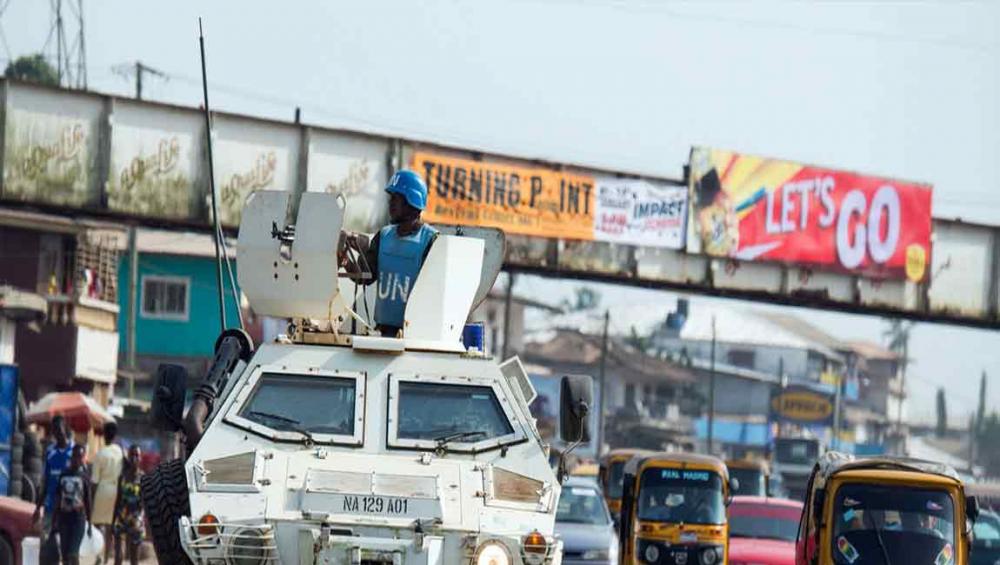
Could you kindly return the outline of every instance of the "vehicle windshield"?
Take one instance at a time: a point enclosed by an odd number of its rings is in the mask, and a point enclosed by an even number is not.
[[[622,496],[625,461],[614,461],[609,465],[608,474],[608,479],[607,492],[609,497],[613,499],[620,499]]]
[[[849,483],[840,487],[835,494],[832,544],[835,563],[849,565],[859,562],[883,563],[888,556],[889,564],[930,563],[945,565],[954,562],[955,542],[954,503],[946,490],[858,483]]]
[[[452,443],[477,442],[513,434],[513,428],[491,387],[415,382],[399,382],[399,389],[397,438],[406,439],[438,441],[456,434],[468,434],[464,437],[457,437]]]
[[[355,422],[355,379],[344,378],[267,373],[263,373],[252,395],[239,412],[239,416],[277,431],[304,432],[311,434],[353,435]]]
[[[701,470],[688,470],[668,468],[650,468],[642,471],[638,493],[638,519],[643,520],[676,523],[701,524],[724,524],[726,519],[721,477],[713,472]]]
[[[782,439],[780,438],[775,441],[775,458],[780,462],[789,464],[812,465],[818,456],[819,447],[817,440],[807,439]]]
[[[556,518],[557,522],[598,525],[610,524],[610,518],[606,509],[604,501],[600,493],[596,488],[572,485],[564,487],[560,495]]]
[[[735,537],[771,539],[787,541],[795,541],[799,524],[801,508],[794,506],[744,503],[734,502],[729,509],[729,518],[730,536]]]
[[[730,468],[729,469],[730,477],[735,478],[738,482],[738,486],[733,492],[734,495],[750,496],[766,496],[766,482],[765,475],[760,469]]]

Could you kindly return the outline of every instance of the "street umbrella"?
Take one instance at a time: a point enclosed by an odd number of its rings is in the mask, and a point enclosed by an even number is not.
[[[70,428],[77,432],[85,432],[92,428],[100,428],[104,423],[115,421],[112,416],[92,398],[79,392],[54,392],[45,395],[28,410],[25,416],[26,422],[48,424],[56,414],[62,414]]]

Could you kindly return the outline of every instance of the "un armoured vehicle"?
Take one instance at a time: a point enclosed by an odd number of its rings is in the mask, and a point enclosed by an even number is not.
[[[354,292],[338,266],[338,238],[346,202],[330,194],[305,193],[294,226],[283,227],[289,194],[265,191],[253,194],[244,208],[238,243],[239,283],[256,313],[293,319],[288,333],[256,350],[240,330],[228,330],[218,339],[214,361],[182,423],[181,409],[186,377],[175,369],[160,367],[154,411],[168,428],[183,428],[188,442],[188,458],[163,464],[143,483],[145,503],[160,563],[243,564],[273,563],[432,564],[560,564],[562,544],[552,535],[560,485],[527,406],[536,393],[516,358],[502,364],[462,344],[461,334],[471,309],[493,285],[503,254],[503,234],[485,229],[465,237],[445,229],[434,242],[409,296],[402,337],[382,337],[364,329],[365,321],[343,299]],[[589,384],[567,378],[563,382],[561,425],[566,440],[585,438]]]

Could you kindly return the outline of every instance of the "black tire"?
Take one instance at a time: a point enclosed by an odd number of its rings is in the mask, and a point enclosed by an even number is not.
[[[14,550],[13,545],[5,534],[0,536],[0,565],[15,565]]]
[[[143,505],[151,530],[155,551],[159,563],[182,564],[191,564],[181,545],[178,521],[181,516],[190,516],[189,495],[184,468],[183,460],[173,460],[162,464],[143,477],[141,487]]]
[[[11,441],[11,446],[15,448],[24,446],[25,442],[25,434],[20,432],[12,432]]]
[[[38,494],[37,482],[28,476],[24,476],[21,482],[22,487],[20,497],[24,500],[32,503],[36,503]]]
[[[23,447],[14,447],[11,451],[11,465],[16,465],[23,466],[24,456]]]

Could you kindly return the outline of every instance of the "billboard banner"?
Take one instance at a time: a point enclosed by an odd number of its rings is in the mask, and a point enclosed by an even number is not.
[[[687,244],[688,252],[745,260],[774,261],[798,264],[886,279],[908,279],[914,282],[926,281],[929,271],[931,248],[931,185],[863,175],[713,149],[696,147],[692,150],[690,162],[690,217]]]
[[[420,151],[415,151],[411,160],[411,168],[423,177],[428,187],[428,206],[423,218],[432,223],[459,224],[502,228],[506,233],[558,239],[593,241],[682,249],[687,205],[687,189],[643,180],[592,176],[588,174],[505,162],[476,160]]]
[[[684,243],[685,220],[687,216],[688,188],[679,186],[674,186],[642,180],[607,177],[597,177],[596,182],[594,240],[635,245],[681,249]]]
[[[428,187],[428,204],[423,218],[430,223],[457,224],[499,228],[508,233],[554,238],[592,240],[594,232],[594,179],[590,176],[544,168],[505,163],[473,160],[417,151],[412,156],[412,169],[423,177]]]
[[[819,391],[814,388],[802,385],[790,385],[782,389],[776,389],[771,399],[771,411],[770,420],[774,422],[829,426],[833,424],[834,408],[834,400],[833,395]]]

